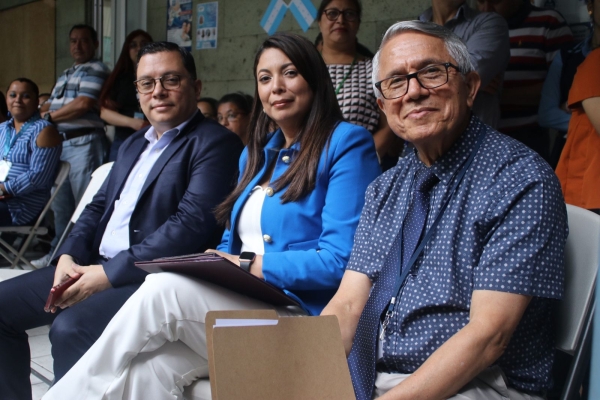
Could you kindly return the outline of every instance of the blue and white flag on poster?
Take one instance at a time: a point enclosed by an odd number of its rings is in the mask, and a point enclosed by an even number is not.
[[[270,35],[274,34],[277,30],[289,8],[302,29],[306,32],[317,16],[317,11],[316,9],[310,0],[291,0],[288,6],[283,0],[271,0],[271,1],[260,23],[261,27]]]

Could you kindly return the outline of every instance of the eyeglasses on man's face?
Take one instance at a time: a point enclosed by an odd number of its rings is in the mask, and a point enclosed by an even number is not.
[[[351,9],[343,10],[344,11],[334,8],[330,8],[332,9],[327,9],[323,11],[327,19],[331,21],[336,21],[341,14],[346,21],[351,22],[358,20],[359,16],[357,11]]]
[[[247,114],[239,113],[230,113],[223,117],[222,115],[218,115],[217,117],[217,121],[221,124],[223,123],[225,119],[230,123],[235,122],[241,115],[245,115]]]
[[[397,75],[380,81],[374,84],[385,99],[395,99],[404,96],[408,91],[410,79],[415,78],[422,88],[429,89],[433,89],[441,86],[447,83],[449,79],[449,67],[453,68],[459,72],[458,66],[448,63],[442,63],[429,65],[413,73],[406,75]]]
[[[137,91],[141,94],[146,94],[150,93],[154,91],[157,79],[161,83],[162,87],[166,90],[173,90],[178,89],[181,85],[182,76],[173,74],[167,74],[157,78],[144,78],[134,81]]]

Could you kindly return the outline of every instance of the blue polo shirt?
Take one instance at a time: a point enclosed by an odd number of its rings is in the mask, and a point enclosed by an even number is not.
[[[533,297],[505,352],[497,362],[507,376],[509,385],[521,390],[537,392],[548,388],[553,360],[552,303],[562,297],[564,248],[568,231],[566,209],[558,180],[549,165],[534,152],[515,140],[503,135],[473,117],[468,127],[452,148],[430,167],[439,180],[431,192],[431,203],[426,225],[430,227],[462,166],[472,151],[479,135],[486,134],[478,153],[449,204],[438,227],[407,279],[382,345],[384,363],[389,370],[400,373],[413,373],[437,349],[469,322],[471,298],[474,290],[489,290],[527,295]],[[416,170],[423,165],[414,153],[400,160],[396,167],[386,172],[371,184],[367,191],[365,204],[355,238],[355,243],[347,269],[366,274],[374,284],[373,291],[377,290],[379,273],[399,231],[409,204],[411,186]]]

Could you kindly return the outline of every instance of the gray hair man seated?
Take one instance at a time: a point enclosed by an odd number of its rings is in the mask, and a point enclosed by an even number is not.
[[[424,21],[398,22],[387,31],[373,63],[373,74],[379,105],[395,133],[413,145],[415,150],[370,185],[350,260],[338,292],[322,313],[338,316],[357,399],[485,399],[541,399],[549,385],[553,357],[552,306],[562,296],[564,247],[567,235],[566,209],[559,184],[551,168],[532,150],[484,124],[470,112],[481,80],[473,69],[466,46],[449,30]]]

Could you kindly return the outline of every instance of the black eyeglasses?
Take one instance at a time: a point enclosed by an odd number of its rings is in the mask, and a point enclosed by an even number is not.
[[[429,65],[413,73],[406,75],[400,75],[389,77],[374,84],[385,99],[395,99],[404,96],[408,91],[409,83],[410,79],[415,78],[422,88],[429,89],[433,89],[441,86],[447,83],[449,79],[449,75],[448,68],[451,67],[459,71],[458,67],[450,63],[437,64]]]
[[[222,115],[218,115],[217,117],[217,121],[222,124],[223,123],[226,118],[229,124],[230,123],[235,122],[238,118],[240,116],[245,115],[247,114],[239,113],[230,113],[223,117]]]
[[[327,9],[323,11],[328,20],[332,21],[336,21],[341,13],[345,21],[352,22],[358,20],[359,16],[357,11],[349,9],[343,11],[338,9],[333,8],[331,9]]]
[[[173,74],[167,74],[157,78],[144,78],[137,80],[133,82],[136,87],[137,91],[141,94],[146,94],[150,93],[154,91],[157,79],[161,83],[162,87],[166,90],[174,90],[180,88],[182,76]]]

